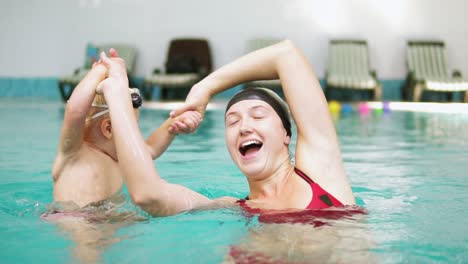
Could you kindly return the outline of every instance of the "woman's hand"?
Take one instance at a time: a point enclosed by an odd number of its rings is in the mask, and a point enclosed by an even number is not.
[[[204,87],[198,86],[196,83],[192,88],[186,98],[185,103],[181,106],[175,109],[170,113],[170,117],[176,118],[184,113],[188,111],[195,111],[199,113],[201,119],[203,119],[206,109],[207,105],[211,98],[211,96]]]
[[[91,70],[90,71],[91,74],[95,74],[100,77],[99,78],[101,81],[108,77],[108,71],[107,67],[103,64],[98,62],[95,62],[92,66]]]
[[[105,79],[97,86],[96,91],[97,94],[103,94],[103,90],[107,87],[122,87],[128,88],[128,79],[126,70],[125,61],[120,57],[115,49],[112,48],[109,50],[110,58],[104,53],[106,52],[101,52],[100,56],[100,60],[98,62],[94,67],[99,67],[101,64],[107,68],[107,78]]]
[[[196,111],[186,111],[180,115],[175,118],[171,124],[168,129],[169,132],[173,134],[187,134],[192,132],[196,130],[200,124],[202,120],[202,117],[200,113]]]

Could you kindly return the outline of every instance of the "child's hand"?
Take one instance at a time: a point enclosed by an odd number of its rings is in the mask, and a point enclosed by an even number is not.
[[[173,134],[186,134],[194,132],[198,127],[202,120],[202,117],[200,113],[196,111],[187,111],[176,117],[170,125],[168,129],[169,132]]]
[[[100,62],[94,62],[90,71],[95,72],[102,78],[100,79],[104,79],[106,78],[108,74],[108,70],[106,66]]]
[[[201,86],[198,83],[191,88],[189,93],[187,96],[184,104],[170,112],[170,117],[175,118],[187,111],[195,111],[199,112],[202,119],[204,115],[208,104],[212,96],[207,92],[209,87]]]
[[[101,52],[100,59],[95,67],[98,66],[105,66],[107,69],[107,78],[100,83],[96,89],[96,94],[103,94],[103,90],[107,87],[123,87],[128,88],[128,79],[126,70],[125,61],[121,58],[119,56],[116,50],[111,48],[109,52],[110,56],[109,58],[105,53],[106,52]]]

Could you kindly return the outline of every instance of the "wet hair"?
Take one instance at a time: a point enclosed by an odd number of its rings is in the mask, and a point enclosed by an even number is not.
[[[90,109],[87,114],[87,119],[88,121],[107,113],[108,113],[108,107],[104,96],[99,94],[95,95],[95,96]],[[135,88],[129,88],[129,92],[131,97],[132,107],[135,109],[139,108],[142,104],[142,98],[140,95],[139,89]],[[98,114],[101,113],[103,114]]]
[[[231,106],[238,102],[245,100],[260,100],[265,102],[271,106],[280,118],[288,136],[291,136],[291,124],[289,112],[289,109],[285,101],[280,98],[276,93],[271,90],[265,88],[259,87],[253,88],[248,88],[234,95],[228,103],[226,108],[225,113],[228,111]]]
[[[100,94],[96,94],[93,101],[92,105],[107,105],[106,101],[103,95]],[[103,109],[99,107],[94,107],[94,106],[89,109],[89,110],[86,117],[87,117],[88,120],[90,118],[97,113],[98,113],[104,110]]]

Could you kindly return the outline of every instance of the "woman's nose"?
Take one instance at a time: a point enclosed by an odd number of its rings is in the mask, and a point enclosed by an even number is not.
[[[241,126],[239,131],[241,135],[244,135],[252,133],[252,127],[244,122],[243,122]]]

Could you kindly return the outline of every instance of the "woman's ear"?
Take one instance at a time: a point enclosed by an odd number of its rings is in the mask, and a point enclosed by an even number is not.
[[[291,136],[288,136],[286,130],[285,132],[284,143],[285,145],[289,145],[291,141]]]
[[[101,123],[101,133],[108,139],[112,139],[112,127],[110,118],[104,118],[104,119]]]

